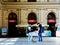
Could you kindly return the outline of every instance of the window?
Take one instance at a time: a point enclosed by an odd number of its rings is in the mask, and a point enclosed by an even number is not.
[[[33,12],[32,12],[28,14],[28,23],[31,24],[35,24],[37,22],[37,18],[35,13]]]
[[[17,2],[17,0],[7,0],[10,2]]]
[[[28,0],[28,2],[36,2],[36,0]]]
[[[7,2],[9,0],[2,0],[3,2]]]
[[[49,0],[46,1],[49,2]]]
[[[56,2],[58,0],[49,0],[49,2]]]
[[[60,2],[60,0],[57,0],[57,2]]]
[[[5,2],[17,2],[17,0],[2,0]]]
[[[1,0],[0,1],[1,3]]]

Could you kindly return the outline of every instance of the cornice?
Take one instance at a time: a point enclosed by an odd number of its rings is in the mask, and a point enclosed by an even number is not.
[[[41,2],[1,2],[2,6],[2,7],[8,9],[6,8],[10,9],[13,8],[14,9],[19,8],[17,9],[23,8],[27,8],[25,9],[30,8],[37,8],[41,9],[52,8],[53,10],[53,8],[57,9],[60,8],[60,3],[56,2],[43,2],[45,3]]]
[[[60,8],[60,5],[2,5],[2,8],[7,8],[5,9],[10,8],[16,9],[15,8],[21,9],[20,8],[24,9],[27,8],[25,9],[29,8],[33,8],[31,9],[38,8],[42,8],[40,9],[49,8],[53,8],[51,9],[55,8],[53,9]]]
[[[60,5],[60,2],[1,2],[2,5]]]

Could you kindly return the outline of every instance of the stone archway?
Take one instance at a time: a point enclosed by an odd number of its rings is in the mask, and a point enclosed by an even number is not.
[[[37,21],[37,17],[35,13],[33,12],[32,12],[28,14],[28,23],[31,24],[35,24]]]
[[[50,26],[48,28],[51,32],[51,36],[54,37],[56,36],[56,29],[55,31],[56,27],[55,28],[56,21],[56,17],[54,12],[50,12],[47,17],[47,24]]]
[[[47,23],[49,26],[52,22],[55,26],[56,22],[56,17],[54,12],[50,12],[47,17]]]
[[[17,36],[18,36],[18,32],[16,27],[17,23],[17,17],[16,13],[12,12],[10,14],[9,12],[8,21],[8,36],[12,37]]]

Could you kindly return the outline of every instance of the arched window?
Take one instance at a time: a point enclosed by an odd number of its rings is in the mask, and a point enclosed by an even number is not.
[[[29,24],[33,24],[37,22],[37,18],[35,13],[33,12],[32,12],[28,14],[28,22]]]
[[[17,20],[17,15],[13,12],[11,12],[8,17],[8,19],[15,19],[16,18]]]
[[[51,11],[48,15],[48,19],[56,19],[55,14],[52,12]]]
[[[47,17],[47,24],[51,25],[49,24],[55,24],[56,22],[56,17],[54,12],[50,12]]]

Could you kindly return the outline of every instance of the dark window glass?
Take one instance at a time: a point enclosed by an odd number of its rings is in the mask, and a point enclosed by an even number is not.
[[[28,2],[36,2],[36,0],[28,0]]]
[[[56,19],[55,14],[51,12],[51,13],[48,14],[48,19]]]
[[[17,0],[1,0],[4,2],[17,2]]]
[[[17,2],[17,0],[7,0],[10,2]]]
[[[56,23],[56,17],[54,12],[50,12],[47,17],[47,24],[50,25],[55,25]]]
[[[46,1],[49,2],[49,0]]]

